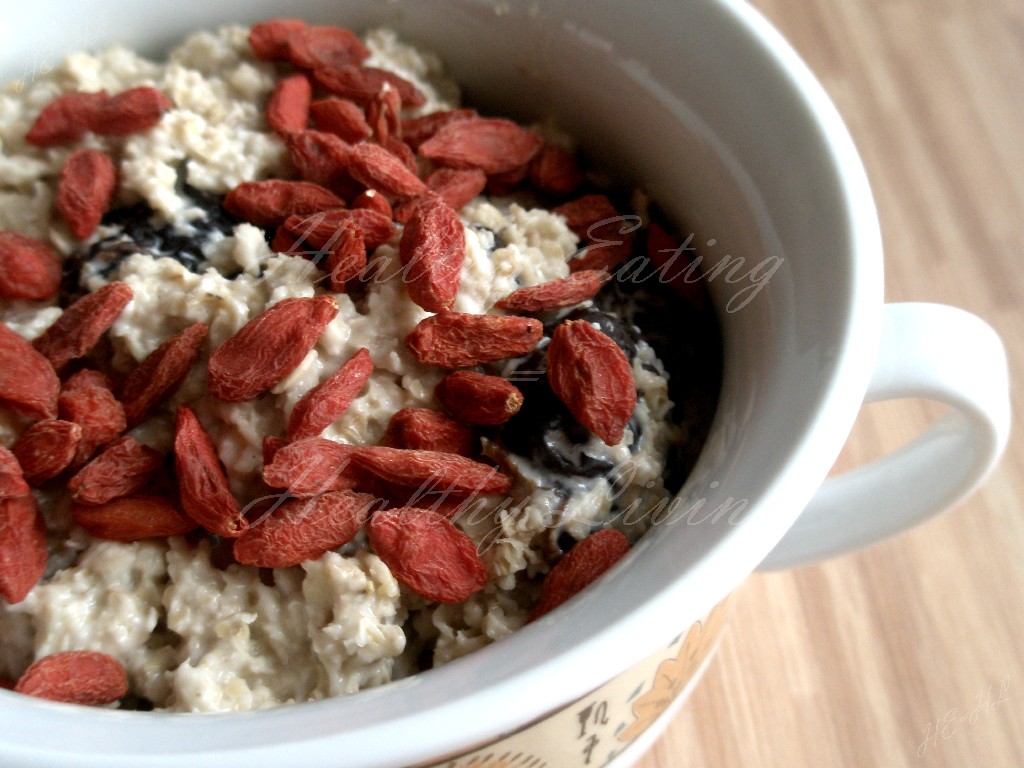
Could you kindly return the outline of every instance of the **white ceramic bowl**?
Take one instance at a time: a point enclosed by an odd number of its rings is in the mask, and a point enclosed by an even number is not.
[[[677,639],[764,561],[778,567],[863,545],[905,527],[963,496],[986,474],[1005,443],[1008,420],[1005,363],[999,342],[985,324],[955,310],[931,306],[883,307],[880,232],[865,173],[835,109],[795,54],[758,14],[737,0],[695,0],[627,5],[606,0],[517,3],[470,0],[423,2],[215,0],[206,3],[105,1],[20,4],[7,8],[0,24],[0,80],[26,77],[72,50],[118,42],[158,55],[189,31],[228,22],[246,23],[285,14],[362,29],[383,24],[442,55],[470,101],[484,111],[525,119],[551,116],[578,137],[592,161],[609,166],[625,184],[643,186],[696,242],[708,242],[706,268],[722,268],[709,282],[725,333],[725,384],[711,439],[681,495],[680,520],[656,527],[602,583],[508,639],[437,670],[349,697],[240,715],[175,715],[83,709],[0,692],[0,766],[58,766],[328,767],[580,765],[586,741],[572,727],[557,744],[534,740],[531,754],[493,747],[467,757],[475,749],[567,711],[575,719],[590,700],[598,742],[589,765],[625,764],[643,743],[615,742],[615,723],[588,694],[666,649],[692,662],[669,699],[681,693],[713,643],[718,617],[702,623],[703,641]],[[781,546],[837,456],[866,392],[870,397],[927,394],[955,405],[953,418],[903,453],[830,485]],[[880,518],[868,505],[896,472],[912,485],[935,473],[927,494]],[[927,340],[937,323],[949,334],[942,350]]]

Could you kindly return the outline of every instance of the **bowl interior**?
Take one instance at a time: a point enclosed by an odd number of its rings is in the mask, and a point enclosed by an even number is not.
[[[360,765],[399,765],[440,754],[525,722],[595,687],[612,674],[664,644],[736,586],[781,538],[828,469],[849,428],[867,381],[881,302],[879,237],[867,184],[849,139],[820,89],[778,36],[752,10],[733,0],[646,3],[642,10],[607,0],[519,4],[467,0],[446,3],[305,1],[288,5],[287,14],[363,29],[384,24],[441,55],[470,102],[485,112],[553,121],[577,137],[590,163],[607,168],[621,183],[646,189],[697,248],[724,328],[725,380],[712,435],[669,520],[652,531],[607,582],[515,636],[439,670],[352,697],[243,716],[181,717],[73,710],[0,693],[3,750],[31,750],[48,740],[58,719],[69,753],[108,750],[107,766],[154,750],[188,752],[195,759],[270,764],[298,741],[306,741],[307,765],[330,764],[330,750],[344,742],[347,755],[369,755]],[[8,10],[0,28],[0,82],[32,77],[70,51],[119,43],[159,55],[191,30],[226,23],[246,23],[282,14],[279,2],[239,0],[191,5],[110,0],[102,3],[62,3],[56,26],[53,4],[24,4]],[[468,723],[469,706],[490,716]]]

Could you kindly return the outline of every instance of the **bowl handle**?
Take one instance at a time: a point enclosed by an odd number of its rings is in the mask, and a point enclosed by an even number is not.
[[[852,471],[826,479],[797,521],[759,567],[763,570],[777,570],[817,561],[871,544],[905,530],[945,510],[971,493],[993,469],[1007,443],[1010,421],[1009,386],[1006,352],[994,329],[975,316],[955,308],[938,304],[898,303],[884,306],[882,343],[864,402],[915,397],[937,400],[951,407],[944,417],[905,446]]]

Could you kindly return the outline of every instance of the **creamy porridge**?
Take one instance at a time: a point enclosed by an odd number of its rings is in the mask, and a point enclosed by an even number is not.
[[[61,651],[88,650],[109,654],[126,667],[130,692],[121,707],[200,712],[245,710],[348,694],[451,661],[514,632],[528,621],[544,576],[572,545],[598,528],[617,528],[633,541],[651,525],[694,459],[714,408],[718,373],[715,323],[699,301],[681,302],[654,280],[625,279],[621,273],[593,298],[537,313],[545,334],[534,350],[471,367],[513,383],[522,394],[522,408],[501,425],[471,427],[476,461],[497,467],[512,480],[507,494],[481,494],[451,514],[452,523],[471,539],[487,572],[484,587],[456,603],[431,600],[407,586],[375,551],[365,532],[298,565],[271,569],[236,563],[229,539],[199,531],[121,542],[90,535],[71,512],[68,480],[90,457],[32,486],[47,531],[47,572],[21,601],[0,601],[0,677],[15,681],[32,661]],[[0,298],[0,321],[28,342],[39,338],[77,297],[117,282],[131,287],[131,297],[94,349],[60,376],[83,367],[101,371],[116,387],[165,341],[200,322],[208,328],[198,359],[178,387],[126,433],[164,459],[141,492],[174,498],[175,412],[186,403],[212,440],[233,494],[255,528],[266,500],[285,492],[264,482],[269,437],[279,450],[298,402],[365,348],[373,370],[345,410],[319,436],[348,447],[386,444],[393,416],[404,409],[443,411],[434,392],[449,370],[419,361],[405,341],[431,312],[409,300],[400,252],[401,224],[368,254],[369,264],[343,292],[328,290],[323,264],[277,248],[273,227],[242,221],[222,206],[224,196],[245,181],[297,178],[287,141],[268,124],[266,106],[290,67],[254,57],[246,27],[193,34],[158,64],[123,48],[74,54],[44,77],[0,95],[0,228],[50,244],[63,261],[62,287],[52,299]],[[481,192],[457,208],[466,246],[452,313],[504,315],[496,304],[516,290],[567,278],[583,242],[569,215],[551,209],[592,189],[575,183],[573,194],[540,193],[504,172],[494,172]],[[545,352],[554,328],[567,318],[585,321],[618,344],[630,366],[638,398],[620,439],[612,446],[571,417],[545,381]],[[211,397],[207,379],[208,356],[272,305],[327,293],[338,309],[302,359],[264,393],[237,403]],[[172,103],[152,128],[123,136],[86,133],[67,145],[36,147],[24,139],[42,110],[63,93],[104,91],[114,94],[145,86],[161,91]],[[55,185],[72,151],[101,149],[117,167],[116,196],[98,227],[84,240],[74,237],[55,211]],[[440,60],[379,29],[363,36],[369,55],[363,65],[399,75],[422,95],[421,103],[401,110],[405,120],[460,107],[458,89],[442,72]],[[0,446],[12,448],[33,421],[0,402]],[[654,334],[660,305],[688,314],[687,332]],[[533,127],[564,158],[572,145],[551,128]],[[647,205],[634,199],[639,244],[648,230]],[[341,197],[360,193],[349,178]],[[406,203],[392,198],[396,217]],[[421,176],[431,163],[419,157]]]

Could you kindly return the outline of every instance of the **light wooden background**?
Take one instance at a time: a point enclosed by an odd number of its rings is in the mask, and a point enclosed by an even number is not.
[[[750,578],[737,594],[732,621],[703,681],[638,768],[862,768],[883,767],[1017,768],[1024,765],[1024,437],[1013,433],[1004,461],[981,491],[942,517],[892,541],[820,565]],[[997,328],[1008,347],[1015,413],[1024,410],[1019,393],[1024,374],[1024,4],[1021,0],[754,0],[811,66],[835,101],[862,153],[879,207],[885,246],[887,299],[947,302],[977,313]],[[937,410],[915,400],[866,408],[837,466],[849,467],[903,443],[927,425]]]

